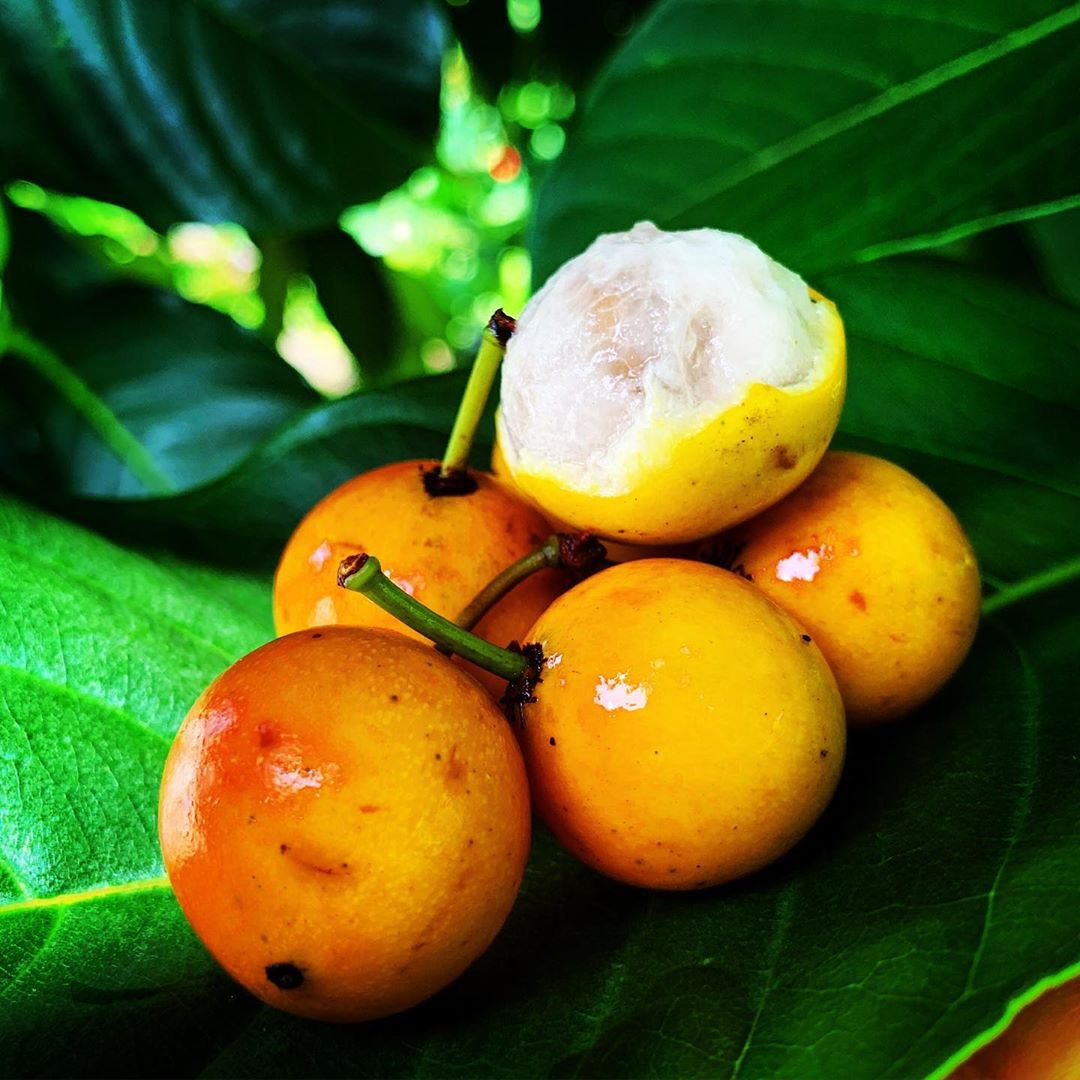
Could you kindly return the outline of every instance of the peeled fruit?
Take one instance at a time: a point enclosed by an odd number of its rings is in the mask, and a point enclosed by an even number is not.
[[[834,305],[741,236],[709,229],[667,233],[641,222],[628,232],[604,235],[556,272],[525,308],[507,348],[502,375],[502,404],[497,420],[500,462],[518,488],[548,515],[573,527],[634,544],[667,544],[697,540],[753,516],[795,488],[819,462],[836,427],[844,395],[846,366],[843,327]]]
[[[279,634],[333,624],[377,626],[413,634],[366,597],[337,587],[337,567],[346,556],[364,552],[378,552],[389,577],[409,593],[441,615],[453,619],[496,574],[543,543],[552,530],[542,516],[498,480],[482,472],[470,472],[477,489],[465,495],[429,495],[423,484],[423,473],[438,464],[430,461],[408,461],[377,468],[348,481],[319,502],[298,526],[283,552],[275,578],[273,602],[275,624]],[[483,618],[475,632],[501,646],[521,638],[533,621],[569,583],[562,573],[553,569],[540,572],[518,586]],[[501,693],[502,683],[471,665],[468,669],[492,690]]]
[[[167,759],[160,796],[159,829],[165,864],[178,901],[203,943],[230,974],[266,1003],[303,1016],[334,1021],[370,1020],[409,1008],[447,985],[487,948],[511,909],[521,882],[530,841],[529,797],[521,757],[505,718],[477,683],[427,645],[392,631],[361,628],[329,628],[281,637],[241,659],[211,684],[188,713]]]
[[[980,577],[973,549],[951,510],[925,485],[899,466],[865,454],[832,451],[801,488],[770,510],[719,539],[720,560],[736,565],[765,594],[794,615],[814,636],[837,678],[850,722],[861,726],[888,721],[916,708],[937,692],[961,664],[973,642],[980,610]]]
[[[794,620],[741,578],[724,570],[687,560],[657,559],[620,564],[593,576],[560,597],[540,618],[527,637],[541,646],[545,660],[533,703],[525,704],[521,740],[536,811],[567,849],[601,872],[628,884],[659,889],[696,889],[729,881],[766,865],[791,848],[813,825],[831,798],[841,772],[845,747],[844,713],[835,681],[816,645]]]

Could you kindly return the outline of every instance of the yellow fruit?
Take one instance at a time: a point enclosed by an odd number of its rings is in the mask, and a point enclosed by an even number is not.
[[[529,844],[529,798],[521,757],[505,718],[476,682],[425,644],[386,629],[327,628],[281,637],[241,659],[216,680],[196,702],[176,737],[165,767],[159,807],[159,831],[166,868],[181,907],[207,948],[231,975],[268,1004],[303,1016],[336,1021],[368,1020],[407,1009],[447,985],[487,948],[509,912],[521,882]]]
[[[564,594],[542,615],[527,637],[541,645],[545,659],[534,702],[525,705],[521,739],[536,811],[569,850],[602,873],[628,884],[660,889],[694,889],[726,882],[766,865],[795,845],[822,813],[837,784],[845,753],[845,722],[836,683],[816,646],[794,620],[735,574],[688,560],[658,559],[626,563],[601,572]]]
[[[837,679],[851,724],[866,725],[890,720],[916,708],[940,689],[968,654],[977,627],[980,604],[980,580],[974,552],[955,516],[929,488],[903,469],[885,460],[861,454],[833,452],[797,491],[770,510],[719,539],[726,558],[748,576],[758,588],[802,623],[820,646]]]
[[[573,527],[634,544],[668,544],[697,540],[752,516],[791,492],[812,470],[827,448],[842,407],[846,374],[844,332],[835,306],[742,237],[709,229],[665,233],[644,222],[627,233],[601,236],[587,251],[563,266],[528,304],[508,345],[503,369],[497,466],[546,514]]]

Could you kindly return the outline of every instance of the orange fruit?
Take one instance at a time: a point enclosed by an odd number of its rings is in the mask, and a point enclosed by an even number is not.
[[[396,632],[369,628],[328,628],[283,636],[241,659],[212,683],[187,714],[168,756],[160,793],[159,832],[166,868],[180,905],[203,943],[230,974],[266,1003],[303,1016],[332,1021],[366,1020],[397,1012],[424,1000],[457,977],[491,942],[510,910],[521,882],[530,841],[529,796],[520,754],[504,716],[477,683],[430,647]]]

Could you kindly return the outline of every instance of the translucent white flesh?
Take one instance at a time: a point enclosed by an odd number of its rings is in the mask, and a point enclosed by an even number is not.
[[[825,305],[811,301],[805,282],[739,235],[711,229],[667,233],[644,221],[627,232],[601,235],[584,253],[563,265],[525,307],[508,347],[502,375],[502,431],[508,460],[530,471],[553,473],[580,490],[616,495],[628,486],[629,475],[649,450],[649,431],[671,426],[688,435],[743,398],[754,382],[795,390],[815,384],[823,373],[828,316]]]

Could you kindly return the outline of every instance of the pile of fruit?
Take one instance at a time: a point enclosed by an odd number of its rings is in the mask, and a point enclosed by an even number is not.
[[[349,1022],[383,1016],[415,1005],[449,983],[487,948],[508,915],[520,886],[530,843],[530,806],[569,851],[600,872],[632,886],[674,890],[713,887],[759,869],[793,848],[825,810],[842,772],[847,728],[892,721],[925,703],[961,664],[976,631],[981,587],[973,551],[949,508],[903,468],[863,454],[826,452],[841,413],[846,367],[843,326],[834,306],[743,238],[714,230],[666,233],[643,223],[626,233],[605,236],[559,270],[515,322],[498,312],[487,329],[443,462],[400,462],[360,476],[328,495],[300,524],[282,556],[273,591],[278,638],[236,663],[205,690],[181,727],[166,766],[160,801],[160,840],[173,889],[197,933],[229,973],[269,1004],[306,1016]],[[503,382],[492,476],[465,465],[485,400],[500,368]]]

